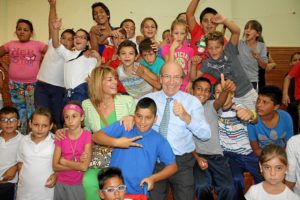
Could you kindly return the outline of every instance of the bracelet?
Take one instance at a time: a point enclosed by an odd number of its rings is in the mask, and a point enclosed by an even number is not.
[[[248,121],[250,123],[254,121],[256,119],[257,115],[256,111],[255,110],[251,110],[252,114],[253,114],[252,118]]]

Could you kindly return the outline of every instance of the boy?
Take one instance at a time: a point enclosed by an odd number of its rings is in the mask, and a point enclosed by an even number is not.
[[[149,98],[142,98],[137,104],[134,117],[135,127],[130,131],[125,131],[124,127],[118,121],[94,134],[93,135],[93,141],[100,144],[114,147],[110,164],[110,166],[118,167],[122,170],[127,188],[127,192],[130,194],[143,194],[143,190],[142,187],[145,183],[148,184],[148,190],[153,190],[155,182],[165,179],[172,175],[177,171],[177,167],[172,149],[166,139],[157,132],[152,129],[152,125],[157,120],[156,112],[157,110],[155,102]],[[166,165],[162,170],[152,175],[157,159],[158,160]]]
[[[260,173],[258,163],[258,159],[252,150],[250,144],[247,131],[247,127],[245,124],[245,122],[254,120],[254,114],[251,110],[243,108],[243,106],[241,105],[234,104],[232,99],[235,93],[229,92],[228,96],[225,103],[223,104],[222,108],[218,110],[219,120],[218,118],[220,143],[223,150],[224,156],[228,159],[232,174],[236,191],[238,196],[237,199],[244,199],[244,188],[245,190],[243,172],[248,171],[253,176],[255,183],[260,183],[263,179]],[[216,84],[215,89],[215,96],[217,100],[219,98],[222,91],[222,88],[220,84]]]
[[[14,200],[16,184],[18,180],[17,165],[17,153],[18,147],[23,136],[17,129],[20,124],[18,110],[13,107],[8,106],[0,109],[0,125],[2,130],[0,132],[0,193],[1,199],[6,200]]]
[[[119,78],[122,84],[126,90],[128,94],[132,96],[133,98],[137,99],[146,94],[152,92],[154,88],[158,90],[162,87],[158,80],[158,77],[145,67],[136,62],[135,61],[138,55],[135,43],[129,40],[125,40],[119,45],[117,53],[119,58],[122,64],[118,66],[117,70]]]
[[[289,76],[290,82],[288,79],[286,83],[288,85],[284,86],[283,87],[283,101],[282,101],[287,107],[287,112],[291,115],[293,122],[294,131],[294,135],[299,133],[299,116],[298,107],[299,101],[296,101],[295,98],[295,80],[292,76],[291,80]],[[291,56],[289,66],[290,64],[290,70],[298,63],[300,62],[300,51],[296,52],[294,52]]]
[[[126,189],[126,187],[124,183],[124,178],[123,178],[121,170],[118,168],[113,167],[109,167],[101,170],[98,175],[99,191],[99,195],[102,200],[113,200],[115,199],[124,200]]]
[[[18,161],[19,179],[16,200],[26,200],[24,199],[36,200],[43,199],[48,200],[53,199],[54,190],[54,186],[56,182],[56,176],[52,168],[52,159],[55,146],[53,136],[50,131],[53,125],[53,118],[51,113],[49,109],[45,108],[37,108],[33,113],[29,122],[29,126],[31,131],[28,135],[24,136],[19,145],[17,156]]]
[[[258,123],[248,125],[248,133],[250,141],[251,146],[256,155],[260,156],[262,148],[269,144],[275,144],[279,145],[285,149],[288,139],[293,136],[293,125],[292,120],[290,116],[287,112],[280,109],[279,108],[281,104],[282,96],[282,92],[278,87],[274,86],[266,86],[260,89],[258,97],[256,104],[256,110],[259,117]]]
[[[191,0],[191,1],[186,11],[187,22],[191,36],[191,46],[194,50],[194,54],[200,56],[200,61],[199,65],[197,69],[201,68],[202,64],[202,63],[208,56],[206,47],[205,36],[208,33],[216,31],[217,24],[213,23],[212,21],[212,17],[217,14],[216,10],[210,7],[205,8],[201,13],[200,16],[200,24],[198,24],[194,15],[200,0]],[[204,77],[208,77],[212,84],[215,84],[216,80],[214,77],[208,74],[204,74]],[[226,40],[225,37],[224,40]]]
[[[209,33],[206,37],[206,43],[209,56],[203,63],[201,68],[197,71],[196,76],[198,77],[203,75],[204,72],[210,74],[219,80],[220,78],[220,74],[223,73],[226,79],[230,79],[236,84],[236,88],[235,97],[233,101],[238,104],[243,104],[247,108],[255,111],[255,102],[257,98],[257,94],[249,80],[238,59],[238,51],[237,47],[239,39],[240,31],[239,27],[232,21],[219,14],[215,14],[211,19],[213,23],[220,24],[224,24],[229,29],[231,33],[231,37],[229,43],[224,47],[224,37],[222,33],[217,31]],[[192,66],[195,68],[195,65]]]
[[[199,199],[213,200],[212,187],[214,187],[218,197],[218,199],[235,200],[236,198],[236,192],[233,184],[233,180],[231,175],[231,171],[229,167],[228,160],[223,156],[223,152],[219,140],[218,119],[217,110],[225,103],[229,91],[234,92],[235,86],[233,82],[229,80],[226,81],[222,80],[223,89],[218,99],[213,100],[209,100],[211,93],[211,84],[208,78],[200,77],[194,81],[192,87],[194,96],[197,97],[202,104],[204,109],[204,113],[206,120],[210,122],[211,136],[210,140],[204,141],[200,140],[194,137],[194,141],[196,146],[196,150],[193,154],[197,162],[194,167],[195,185],[195,189],[196,197]]]
[[[141,64],[142,65],[146,67],[152,72],[158,76],[160,75],[160,71],[165,62],[164,61],[162,58],[157,56],[157,54],[152,47],[153,42],[152,42],[150,38],[146,38],[142,40],[139,45],[139,51],[142,57]]]

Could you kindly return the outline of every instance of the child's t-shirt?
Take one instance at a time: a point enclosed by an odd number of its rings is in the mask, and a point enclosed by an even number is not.
[[[158,76],[160,76],[160,72],[162,67],[163,67],[164,63],[165,63],[163,59],[157,56],[153,64],[151,65],[150,65],[143,59],[141,60],[141,64],[146,67],[152,72]]]
[[[175,49],[175,55],[174,53],[175,61],[175,62],[179,64],[182,68],[184,72],[184,77],[183,82],[180,88],[181,91],[185,91],[187,84],[188,86],[189,78],[189,74],[188,74],[190,69],[189,68],[191,63],[191,59],[192,59],[194,53],[192,48],[187,45],[187,43],[183,43],[182,47],[180,48]],[[161,49],[161,53],[164,58],[170,54],[170,48],[171,44],[165,44]]]
[[[0,176],[2,179],[2,175],[11,167],[14,166],[17,162],[17,152],[21,141],[24,136],[19,132],[17,130],[17,135],[7,141],[2,137],[0,135]],[[16,174],[16,176],[11,180],[8,182],[15,183],[18,181],[18,174]],[[1,130],[0,130],[1,133],[3,131]]]
[[[42,58],[42,53],[46,46],[46,44],[38,41],[31,40],[23,43],[16,40],[14,41],[10,41],[3,45],[5,50],[5,51],[9,52],[10,61],[9,70],[9,79],[16,82],[27,83],[34,83],[38,79],[36,79],[39,69]]]
[[[71,51],[67,49],[62,45],[60,45],[56,50],[58,54],[62,56],[65,60],[64,69],[64,80],[65,88],[68,89],[73,89],[80,85],[81,84],[86,82],[86,79],[94,68],[95,68],[97,63],[97,59],[93,57],[88,58],[83,55],[82,54],[79,58],[78,56],[81,52],[82,51],[74,50],[76,51]]]
[[[294,96],[296,100],[299,100],[300,98],[300,62],[298,62],[289,72],[288,74],[293,77],[295,78],[295,83]]]
[[[42,141],[37,144],[32,141],[31,134],[25,136],[20,143],[18,151],[18,162],[23,163],[20,173],[19,178],[17,194],[17,200],[30,199],[34,200],[43,199],[48,200],[53,199],[54,188],[49,188],[45,187],[47,180],[53,172],[52,165],[53,152],[55,147],[52,133],[49,133],[47,137]]]
[[[91,135],[92,137],[91,132],[87,131],[88,130],[83,130],[83,131],[79,138],[75,140],[69,139],[69,135],[68,131],[66,134],[66,138],[65,139],[60,141],[56,140],[54,142],[56,146],[57,147],[61,148],[61,155],[64,159],[69,160],[77,161],[78,162],[80,161],[80,157],[84,151],[85,145],[90,144],[92,143]],[[71,170],[69,171],[63,171],[57,172],[57,182],[62,184],[71,185],[78,185],[82,183],[83,174],[85,174],[81,171]]]
[[[134,98],[137,99],[143,96],[144,95],[149,93],[153,91],[153,88],[147,81],[140,77],[136,75],[135,76],[135,72],[133,72],[130,74],[126,73],[124,68],[123,65],[120,65],[117,70],[119,78],[119,79],[126,90],[127,93]],[[134,67],[139,67],[140,64],[138,63],[134,63]]]
[[[288,140],[293,136],[293,124],[291,116],[285,111],[279,109],[278,111],[277,109],[277,113],[279,116],[279,121],[276,126],[275,128],[270,128],[266,127],[262,119],[260,117],[256,124],[248,124],[248,133],[250,141],[257,141],[260,147],[260,148],[264,148],[266,145],[271,144],[275,144],[279,145],[283,148],[285,148]]]
[[[110,164],[110,166],[116,167],[120,168],[124,177],[126,186],[126,192],[130,194],[143,194],[143,189],[140,185],[141,180],[152,175],[153,173],[156,162],[158,160],[166,165],[169,165],[175,162],[175,156],[170,145],[166,139],[161,135],[157,132],[152,129],[145,132],[140,132],[136,126],[130,131],[126,131],[119,121],[118,121],[113,124],[102,129],[106,134],[114,138],[118,138],[123,137],[132,138],[138,136],[142,136],[144,137],[134,142],[142,145],[142,147],[117,148],[113,148],[112,157]]]
[[[252,151],[248,137],[247,126],[237,118],[235,110],[234,110],[230,108],[230,109],[225,110],[219,109],[218,113],[219,115],[218,124],[219,122],[219,131],[220,143],[222,147],[223,151],[226,151],[244,155],[249,155]]]
[[[46,83],[61,87],[64,87],[64,65],[65,61],[64,58],[59,55],[55,50],[52,43],[52,39],[48,41],[48,48],[46,53],[43,59],[40,69],[36,78],[40,81],[46,82]]]
[[[285,189],[282,193],[278,194],[270,194],[265,191],[263,187],[263,182],[260,183],[255,185],[252,185],[248,191],[245,195],[246,200],[300,200],[300,197],[298,196],[294,193],[286,186],[285,185]]]
[[[252,49],[248,47],[246,41],[240,40],[238,44],[238,49],[239,53],[238,57],[241,64],[241,65],[246,73],[247,76],[251,83],[252,82],[258,82],[258,75],[259,65],[257,61],[253,56],[251,52],[253,50]],[[267,49],[265,44],[260,42],[257,42],[256,46],[256,50],[263,60],[267,63],[268,61],[267,53]]]

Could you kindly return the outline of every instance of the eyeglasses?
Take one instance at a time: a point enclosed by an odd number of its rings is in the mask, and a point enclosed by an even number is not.
[[[116,191],[121,192],[125,191],[126,190],[126,186],[124,185],[118,185],[120,186],[113,187],[109,187],[105,189],[102,189],[103,192],[110,193],[115,193]]]
[[[271,172],[273,170],[276,172],[282,172],[284,169],[285,168],[284,165],[277,165],[273,167],[269,165],[262,165],[263,170],[267,172]]]
[[[16,118],[1,118],[0,121],[3,123],[9,123],[7,122],[12,123],[16,122],[19,120]]]
[[[179,82],[183,77],[179,75],[175,75],[173,76],[166,74],[162,75],[161,74],[162,79],[167,82],[171,80],[173,77],[173,79],[175,82]]]
[[[85,36],[81,36],[75,35],[74,38],[77,39],[82,39],[87,40],[87,37]]]

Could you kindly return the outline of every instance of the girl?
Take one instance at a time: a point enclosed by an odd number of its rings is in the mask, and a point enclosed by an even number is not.
[[[124,40],[119,46],[117,53],[121,62],[121,65],[119,65],[117,70],[119,79],[129,95],[136,99],[137,99],[146,94],[152,92],[154,88],[158,90],[161,89],[161,85],[158,80],[158,77],[154,74],[147,68],[134,61],[138,55],[135,43],[129,40]]]
[[[64,69],[64,82],[66,90],[65,95],[65,102],[72,100],[80,101],[81,102],[88,98],[86,78],[87,78],[94,67],[100,66],[101,62],[101,58],[97,51],[92,50],[88,53],[89,58],[82,54],[88,49],[89,33],[83,29],[77,30],[74,37],[74,51],[69,50],[59,43],[59,30],[62,25],[61,19],[57,19],[53,21],[53,29],[52,33],[53,47],[56,48],[57,53],[62,56],[65,60]]]
[[[20,173],[19,176],[19,180],[17,192],[17,200],[26,199],[30,199],[34,200],[41,199],[49,200],[54,198],[53,197],[54,192],[53,188],[56,181],[56,176],[53,172],[52,165],[52,160],[54,148],[55,147],[52,133],[50,131],[53,126],[53,119],[51,113],[48,109],[44,108],[38,108],[33,113],[29,122],[29,125],[31,129],[31,133],[23,138],[20,144],[17,157],[18,157],[18,165]]]
[[[300,197],[293,193],[283,182],[285,175],[287,171],[287,156],[284,149],[279,146],[274,144],[266,145],[262,151],[261,155],[259,159],[259,163],[262,174],[266,180],[258,184],[251,186],[249,190],[245,195],[246,200],[280,200],[284,199],[293,200],[300,200]]]
[[[63,104],[62,104],[65,92],[64,83],[64,58],[57,54],[52,44],[51,34],[52,30],[51,21],[55,19],[56,15],[56,5],[55,0],[49,0],[50,7],[48,24],[49,32],[48,50],[44,57],[41,67],[37,76],[38,80],[35,89],[35,103],[36,107],[46,107],[50,109],[53,114],[55,125],[56,123],[57,128],[62,128],[62,117],[61,115],[63,107]],[[67,29],[62,32],[60,39],[60,42],[66,49],[71,50],[74,46],[74,38],[75,32],[71,29]]]
[[[82,108],[78,103],[74,102],[70,102],[63,108],[63,115],[67,129],[65,139],[60,141],[56,140],[55,143],[55,148],[53,158],[53,168],[56,173],[57,171],[57,183],[55,187],[54,194],[54,199],[76,199],[80,200],[84,199],[84,194],[82,184],[83,172],[87,170],[91,159],[91,132],[82,129],[81,125],[84,119],[84,112]]]
[[[191,84],[189,84],[189,77],[191,60],[193,56],[193,48],[189,47],[186,41],[186,39],[188,32],[188,28],[185,22],[181,20],[174,20],[171,26],[171,33],[172,39],[171,43],[164,45],[161,50],[162,56],[165,60],[166,62],[170,61],[174,61],[178,63],[183,69],[185,75],[180,90],[184,91],[188,91],[191,86]]]
[[[267,67],[268,62],[266,46],[264,43],[258,41],[262,35],[262,27],[260,23],[255,20],[251,20],[246,23],[244,30],[244,40],[240,40],[238,44],[239,56],[238,56],[242,66],[254,88],[254,89],[258,90],[258,74],[259,66],[264,69]]]
[[[9,74],[9,90],[11,98],[13,104],[19,111],[21,126],[20,130],[22,134],[25,134],[27,129],[27,119],[29,119],[34,110],[34,89],[36,81],[36,77],[39,69],[42,57],[46,51],[48,47],[43,43],[38,41],[30,40],[33,35],[33,27],[32,23],[28,20],[24,19],[18,19],[16,27],[16,33],[18,40],[11,41],[6,43],[0,47],[0,56],[2,56],[8,52],[10,57]]]
[[[158,28],[158,25],[156,21],[151,17],[145,17],[141,23],[140,30],[142,37],[138,37],[137,36],[138,44],[145,38],[149,38],[151,39],[153,43],[152,48],[156,51],[158,52],[158,56],[161,57],[161,54],[159,42],[157,42],[155,37],[156,37],[157,32]]]

